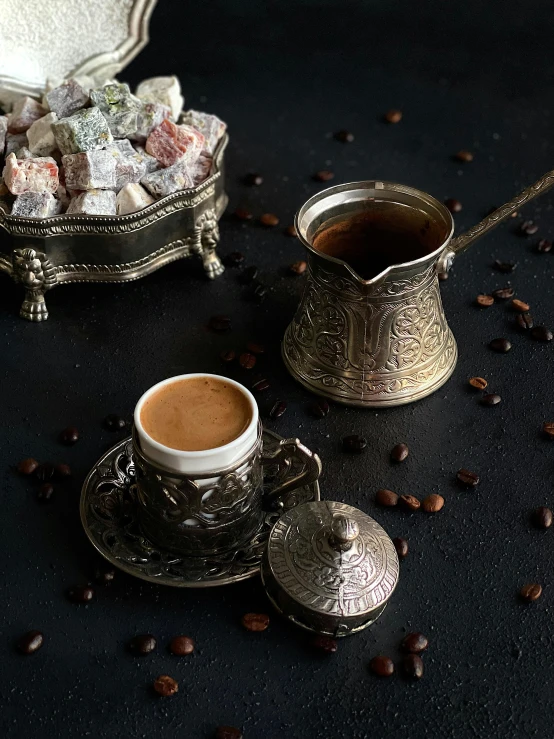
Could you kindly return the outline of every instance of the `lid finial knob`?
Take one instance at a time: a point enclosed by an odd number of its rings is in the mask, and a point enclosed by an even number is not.
[[[354,541],[356,540],[360,533],[358,523],[352,518],[340,514],[333,517],[331,528],[331,532],[330,543],[333,548],[339,551],[346,551],[351,548]]]

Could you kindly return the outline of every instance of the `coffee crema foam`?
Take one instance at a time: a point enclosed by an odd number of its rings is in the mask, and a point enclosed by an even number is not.
[[[159,443],[170,448],[182,451],[202,451],[221,447],[240,437],[246,430],[252,419],[252,408],[246,395],[234,385],[223,380],[207,377],[193,377],[175,381],[163,386],[147,398],[140,411],[140,420],[145,433]]]

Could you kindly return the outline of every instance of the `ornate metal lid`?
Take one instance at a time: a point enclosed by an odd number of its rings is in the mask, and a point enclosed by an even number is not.
[[[274,605],[292,620],[313,631],[340,636],[365,628],[382,612],[398,581],[399,563],[394,544],[383,528],[373,519],[358,509],[339,502],[322,501],[303,504],[281,516],[271,532],[262,573],[265,587]]]
[[[11,93],[37,95],[43,90],[48,77],[59,79],[75,76],[87,75],[104,79],[114,76],[135,57],[148,41],[148,22],[156,0],[85,0],[27,0],[5,0],[2,5],[2,21],[0,29],[0,101],[9,99]]]

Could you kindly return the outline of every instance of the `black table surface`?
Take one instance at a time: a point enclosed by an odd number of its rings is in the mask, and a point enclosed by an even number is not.
[[[220,254],[243,251],[246,266],[257,265],[269,292],[260,306],[246,300],[235,268],[211,283],[192,259],[175,263],[140,281],[124,285],[65,285],[47,294],[50,319],[41,326],[18,318],[22,290],[3,276],[0,305],[2,402],[1,679],[3,736],[18,737],[211,737],[220,723],[242,727],[246,739],[399,737],[411,739],[551,737],[554,533],[531,528],[529,510],[552,502],[552,444],[540,434],[543,421],[554,420],[552,344],[535,342],[517,330],[507,302],[482,311],[472,305],[476,295],[512,283],[519,298],[530,302],[536,322],[554,326],[554,256],[536,252],[537,239],[554,235],[553,196],[543,196],[519,218],[483,239],[458,261],[442,289],[445,308],[461,354],[453,378],[432,396],[413,405],[377,412],[333,406],[325,420],[313,420],[305,410],[311,398],[286,372],[279,357],[280,338],[298,303],[303,279],[287,275],[287,265],[304,257],[299,243],[282,232],[304,200],[323,186],[311,180],[315,170],[331,169],[337,182],[376,177],[413,185],[441,199],[454,196],[464,204],[455,221],[460,232],[553,166],[552,7],[546,0],[446,3],[221,0],[199,3],[160,0],[151,20],[151,43],[120,77],[134,83],[148,75],[177,73],[189,106],[217,113],[229,123],[228,173],[229,213],[239,206],[279,215],[280,225],[272,230],[223,216]],[[258,579],[219,589],[186,591],[151,585],[121,573],[87,606],[75,606],[64,597],[68,586],[87,583],[98,560],[79,525],[78,508],[81,483],[95,459],[122,436],[103,429],[101,420],[110,412],[130,417],[136,400],[148,386],[168,376],[193,371],[226,372],[248,385],[258,368],[272,383],[260,402],[263,410],[274,399],[287,399],[287,413],[267,426],[286,436],[297,436],[323,457],[322,496],[357,505],[410,544],[396,593],[384,615],[371,629],[340,642],[337,654],[323,657],[313,653],[306,636],[273,614]],[[411,684],[398,675],[384,681],[368,673],[368,662],[378,653],[400,660],[399,643],[406,631],[423,631],[430,639],[423,680]],[[15,473],[14,464],[28,456],[71,464],[73,481],[58,487],[52,504],[37,504],[35,484]],[[446,497],[445,509],[433,516],[378,509],[373,496],[382,486],[421,497],[434,491]],[[254,372],[222,366],[218,354],[227,347],[240,350],[252,339],[267,347]],[[485,377],[503,401],[494,408],[482,407],[466,381],[474,375]],[[46,643],[37,654],[24,658],[13,649],[19,634],[31,629],[43,630]],[[148,632],[158,636],[158,651],[140,660],[125,648],[133,635]],[[272,613],[270,628],[260,635],[244,631],[239,620],[247,610]],[[169,637],[184,633],[196,639],[196,653],[180,660],[166,652]],[[159,674],[170,674],[181,683],[177,697],[157,699],[150,685]],[[355,458],[341,453],[340,438],[357,432],[369,439],[366,453]],[[478,472],[482,481],[472,492],[457,487],[454,474],[461,466]],[[544,584],[543,597],[527,606],[518,600],[519,587],[534,580]],[[206,328],[211,314],[232,316],[232,332],[219,336]],[[57,442],[58,431],[70,424],[79,427],[81,440],[69,450]],[[390,465],[389,450],[400,440],[409,444],[410,456],[402,465]],[[506,355],[493,354],[486,344],[498,335],[510,338],[514,348]],[[524,215],[540,225],[536,236],[520,237],[514,231]],[[491,268],[495,259],[517,262],[515,273],[505,276]],[[264,174],[261,187],[245,187],[241,177],[252,170]],[[387,126],[381,118],[390,107],[404,111],[401,123]],[[343,145],[331,137],[339,128],[352,130],[356,141]],[[451,158],[460,148],[474,151],[474,162],[462,165]]]

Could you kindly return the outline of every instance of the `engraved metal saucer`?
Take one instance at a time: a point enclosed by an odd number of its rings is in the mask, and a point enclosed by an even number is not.
[[[82,524],[91,543],[109,562],[131,575],[153,583],[185,588],[210,587],[237,582],[258,575],[271,528],[283,513],[303,503],[321,500],[318,482],[291,490],[284,499],[282,508],[266,513],[262,527],[246,548],[226,554],[207,558],[178,556],[163,550],[148,539],[138,525],[134,496],[135,470],[132,454],[132,439],[128,438],[120,442],[101,457],[91,470],[82,488],[80,510]],[[277,463],[268,458],[263,462],[264,486],[269,493],[278,478],[280,483],[299,474],[298,461],[292,456],[285,467],[286,477],[278,476],[283,467],[282,459],[279,470]],[[263,434],[264,454],[269,456],[277,448],[282,437],[264,428]]]

